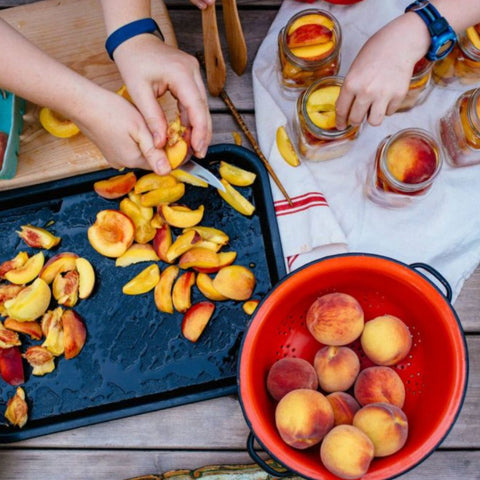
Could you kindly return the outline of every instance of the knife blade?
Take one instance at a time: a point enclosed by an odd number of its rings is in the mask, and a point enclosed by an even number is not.
[[[187,163],[183,164],[179,169],[196,177],[206,182],[210,185],[224,192],[226,191],[224,186],[216,176],[211,172],[209,170],[190,159]]]

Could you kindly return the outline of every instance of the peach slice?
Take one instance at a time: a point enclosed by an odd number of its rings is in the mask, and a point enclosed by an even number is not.
[[[40,111],[39,116],[39,120],[42,126],[47,132],[56,137],[63,138],[69,138],[78,134],[80,130],[76,124],[59,113],[47,107],[43,107]]]
[[[134,194],[140,194],[154,190],[161,189],[167,189],[173,187],[179,183],[174,175],[159,175],[155,173],[149,173],[139,178],[135,185],[134,190]]]
[[[183,229],[183,233],[192,230],[196,231],[200,235],[203,240],[210,241],[222,245],[226,245],[229,241],[229,236],[224,232],[218,229],[211,227],[201,226],[197,225],[195,226]]]
[[[12,299],[17,296],[20,291],[25,287],[23,286],[10,284],[4,283],[6,284],[0,284],[0,316],[8,316],[4,303],[7,300]]]
[[[160,279],[156,286],[154,290],[154,298],[155,304],[159,311],[167,313],[173,313],[174,311],[173,303],[172,298],[172,289],[174,282],[177,277],[179,273],[179,268],[175,265],[170,265],[161,273]]]
[[[238,265],[230,265],[220,269],[213,280],[213,286],[219,293],[231,299],[240,301],[249,299],[253,292],[256,281],[253,272],[246,267]]]
[[[87,331],[84,323],[80,316],[73,310],[65,310],[62,315],[61,320],[63,328],[65,349],[64,352],[66,359],[71,359],[77,356],[82,349],[86,341]]]
[[[145,244],[151,241],[154,237],[156,232],[155,228],[151,224],[150,219],[145,217],[142,213],[141,208],[148,208],[138,206],[134,201],[129,198],[123,198],[119,205],[120,211],[125,214],[131,219],[135,226],[135,241],[141,244]],[[152,212],[153,216],[153,209],[149,208]]]
[[[43,253],[44,252],[39,252],[28,259],[23,266],[10,270],[5,273],[5,279],[14,284],[20,285],[27,284],[38,276],[42,269],[44,264],[45,259]]]
[[[286,130],[285,126],[279,126],[276,132],[276,144],[280,154],[285,161],[292,166],[297,167],[300,163],[300,161],[292,142]]]
[[[28,419],[28,406],[25,399],[25,394],[24,390],[20,387],[18,387],[13,397],[10,398],[7,402],[7,407],[4,416],[12,425],[20,428],[24,427]]]
[[[242,145],[242,138],[239,132],[235,131],[231,131],[232,137],[234,141],[234,144],[240,146]]]
[[[178,236],[168,249],[166,253],[166,259],[168,263],[171,263],[177,258],[186,252],[193,247],[196,243],[200,241],[200,236],[197,232],[193,231],[189,231]]]
[[[20,346],[21,342],[18,333],[9,329],[5,328],[3,324],[0,321],[0,348],[4,349],[9,348],[15,346]]]
[[[199,247],[193,247],[181,256],[178,264],[180,268],[185,269],[192,268],[198,272],[209,273],[216,272],[222,268],[233,263],[237,255],[235,251],[217,253],[210,249]]]
[[[81,257],[76,259],[75,263],[79,276],[79,287],[78,292],[79,298],[83,299],[88,298],[91,294],[95,285],[95,272],[92,265],[86,258]]]
[[[335,122],[336,118],[335,111],[335,105],[340,92],[340,86],[328,86],[326,87],[320,88],[312,93],[308,98],[306,108],[308,116],[314,124],[320,128],[327,130],[335,129]]]
[[[205,181],[183,170],[177,169],[176,170],[172,170],[171,175],[175,177],[179,182],[187,183],[191,185],[203,188],[207,188],[209,184]]]
[[[224,179],[232,185],[239,186],[249,186],[253,184],[256,178],[256,174],[252,172],[246,170],[234,165],[228,163],[224,161],[220,162],[219,172],[222,178]]]
[[[162,226],[166,224],[165,220],[162,217],[157,211],[153,216],[150,222],[153,227],[157,229],[161,228]]]
[[[211,302],[203,301],[195,304],[188,309],[183,318],[181,330],[184,337],[192,342],[196,343],[210,321],[215,309],[215,305]]]
[[[0,266],[0,278],[3,279],[5,278],[5,274],[10,270],[17,269],[25,264],[29,257],[28,252],[19,252],[14,258],[4,262]]]
[[[287,45],[290,49],[298,47],[313,45],[324,43],[332,40],[333,35],[333,31],[324,25],[312,23],[302,25],[295,29],[292,33],[287,35]]]
[[[72,307],[78,302],[79,278],[79,274],[77,270],[73,270],[68,272],[59,274],[56,276],[52,284],[52,292],[59,305],[70,307]]]
[[[21,225],[21,231],[17,232],[20,238],[21,238],[30,246],[35,248],[50,249],[59,244],[61,240],[61,238],[53,235],[52,233],[45,229],[40,227],[36,227],[31,225]]]
[[[124,267],[141,262],[158,261],[160,260],[151,244],[139,244],[135,243],[129,247],[125,253],[119,257],[116,258],[115,265],[118,267]]]
[[[41,278],[48,284],[52,283],[55,277],[60,273],[76,269],[76,260],[79,256],[77,254],[70,252],[63,252],[55,255],[48,260],[45,264],[39,275],[40,279]]]
[[[190,308],[191,304],[191,289],[195,282],[195,272],[189,271],[182,274],[176,281],[173,287],[172,294],[172,299],[175,310],[182,313],[186,312]]]
[[[108,209],[97,212],[96,220],[94,224],[87,229],[88,239],[92,247],[99,253],[107,257],[111,257],[116,258],[123,254],[133,243],[135,234],[135,226],[132,220],[126,215],[118,210]]]
[[[146,293],[155,288],[160,279],[160,270],[157,264],[152,264],[144,269],[137,275],[123,286],[122,291],[124,294],[131,295],[137,295],[141,294]]]
[[[19,385],[24,383],[24,374],[22,358],[19,348],[16,346],[9,348],[0,348],[0,377],[6,382],[11,385]]]
[[[185,228],[192,227],[201,222],[204,214],[204,206],[200,205],[198,208],[193,210],[188,207],[181,205],[161,205],[161,213],[166,222],[171,226],[179,228]]]
[[[260,300],[256,299],[252,299],[243,303],[242,308],[247,315],[252,315],[260,302]]]
[[[208,274],[204,273],[198,273],[196,280],[197,287],[200,291],[207,299],[215,301],[224,301],[229,299],[221,294],[214,288],[212,278]]]
[[[327,41],[329,42],[293,48],[291,49],[291,53],[297,57],[305,59],[311,61],[317,61],[327,57],[334,51],[335,47],[335,42],[331,41]]]
[[[175,169],[185,162],[190,152],[190,127],[186,127],[181,124],[180,117],[178,116],[174,121],[170,122],[167,131],[167,142],[165,148],[166,155],[172,169]]]
[[[4,303],[8,316],[20,321],[31,321],[35,320],[44,314],[47,309],[51,299],[51,292],[49,287],[45,281],[38,277],[31,285],[21,290],[19,294],[14,298],[6,301]]]
[[[100,196],[107,199],[114,199],[119,198],[129,193],[135,186],[137,179],[134,172],[127,172],[127,173],[95,182],[93,186],[95,192]]]
[[[42,338],[43,334],[40,324],[36,321],[20,322],[11,318],[6,318],[4,322],[4,326],[10,330],[27,335],[31,338],[35,340],[39,340]]]
[[[49,350],[44,347],[36,345],[37,346],[32,346],[27,349],[23,356],[32,367],[33,367],[32,374],[38,376],[42,376],[53,371],[55,369],[54,356]]]
[[[63,355],[65,348],[64,334],[62,322],[62,316],[64,311],[62,307],[57,307],[56,309],[46,312],[43,316],[41,322],[41,326],[45,339],[42,346],[48,349],[53,355],[58,356]]]
[[[195,243],[195,246],[211,250],[215,252],[219,252],[219,251],[222,247],[222,245],[209,241],[200,239],[199,241]]]
[[[154,216],[154,209],[151,207],[146,207],[142,205],[141,200],[141,195],[134,192],[135,191],[130,191],[128,194],[128,198],[139,207],[142,218],[143,217],[147,220],[152,220],[153,216]]]
[[[333,30],[334,24],[332,20],[323,15],[316,13],[304,15],[298,18],[290,27],[288,31],[288,35],[290,35],[297,29],[304,25],[315,24],[326,26],[329,30]]]
[[[229,183],[224,179],[219,180],[224,186],[226,191],[224,192],[218,189],[217,190],[219,194],[222,198],[224,200],[237,211],[246,216],[251,216],[255,210],[255,206],[248,200]]]
[[[141,202],[143,206],[150,207],[176,202],[182,198],[185,192],[185,185],[182,183],[178,183],[171,187],[155,189],[145,193],[141,195]]]
[[[161,260],[167,263],[171,263],[167,259],[167,253],[169,249],[172,244],[172,236],[171,229],[169,225],[165,223],[163,225],[156,229],[156,233],[152,243],[154,251],[155,251],[159,258]]]

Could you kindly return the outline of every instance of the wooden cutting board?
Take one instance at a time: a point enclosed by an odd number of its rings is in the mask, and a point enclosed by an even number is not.
[[[102,12],[98,0],[47,0],[0,11],[0,16],[21,33],[53,57],[79,73],[107,89],[117,91],[123,83],[115,65],[109,58],[104,48],[106,35]],[[21,137],[17,174],[12,180],[0,180],[0,191],[21,187],[107,168],[108,164],[96,146],[81,134],[69,139],[59,139],[46,132],[41,126],[38,119],[39,106],[27,103],[23,129]],[[166,7],[162,0],[152,1],[152,15],[159,25],[168,44],[176,46],[176,40]],[[173,117],[177,109],[175,100],[168,94],[161,98],[161,103],[169,119]]]

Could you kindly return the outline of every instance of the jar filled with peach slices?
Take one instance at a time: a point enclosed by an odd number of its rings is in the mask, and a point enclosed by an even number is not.
[[[435,62],[433,69],[433,78],[435,83],[441,86],[445,86],[457,82],[468,85],[480,82],[480,23],[468,28],[458,36],[458,42],[448,56],[441,60]]]
[[[409,110],[415,106],[419,105],[425,101],[432,88],[432,72],[433,62],[424,57],[415,64],[410,82],[408,91],[400,106],[397,111],[405,111]]]
[[[455,103],[440,120],[440,134],[443,145],[447,154],[446,158],[448,163],[452,166],[457,167],[473,165],[480,163],[480,88],[476,88],[467,91],[461,94]]]
[[[406,206],[423,197],[430,191],[434,181],[440,171],[442,163],[441,151],[438,144],[429,132],[416,128],[407,128],[387,137],[379,144],[374,161],[367,176],[366,193],[368,198],[384,207],[401,207]]]
[[[286,25],[279,33],[278,41],[280,84],[288,89],[303,89],[310,85],[316,79],[337,74],[340,67],[340,51],[342,38],[340,25],[335,17],[328,12],[318,9],[307,9],[293,16]]]
[[[345,154],[349,151],[360,132],[362,126],[348,126],[343,130],[338,130],[335,125],[336,121],[335,106],[343,81],[342,77],[334,76],[317,80],[297,98],[297,114],[294,119],[294,129],[297,135],[299,152],[305,160],[320,161],[336,158]]]

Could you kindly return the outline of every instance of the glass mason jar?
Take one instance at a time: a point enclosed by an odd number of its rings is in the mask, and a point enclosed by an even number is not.
[[[430,191],[433,183],[441,168],[442,158],[439,146],[435,139],[426,130],[415,128],[407,128],[385,138],[378,146],[374,160],[367,175],[366,194],[371,200],[385,207],[401,207],[406,206],[423,197]]]
[[[433,86],[432,79],[432,71],[433,63],[424,57],[415,64],[415,65],[407,94],[397,111],[405,111],[409,110],[415,106],[419,105],[425,101]]]
[[[298,149],[304,160],[321,161],[336,158],[345,154],[349,151],[360,132],[362,126],[349,126],[343,130],[336,130],[335,125],[335,103],[341,86],[343,82],[343,77],[334,76],[320,79],[311,84],[297,99],[297,114],[294,118],[294,129],[298,139]],[[318,97],[318,91],[328,92],[324,100],[318,99],[319,105],[312,105],[309,101],[314,93]],[[323,111],[318,111],[319,106]]]
[[[306,88],[316,79],[337,74],[340,67],[340,54],[342,39],[340,24],[334,16],[326,11],[318,9],[307,9],[293,16],[279,33],[278,38],[279,74],[280,84],[287,89],[293,91]],[[321,38],[321,42],[314,44],[312,38]],[[294,34],[295,30],[299,33]]]
[[[443,59],[436,62],[433,67],[433,78],[435,83],[442,86],[448,85],[458,81],[463,84],[472,84],[480,82],[480,24],[469,28],[458,36],[458,41],[456,45],[449,55]]]
[[[447,154],[447,162],[452,166],[457,167],[473,165],[480,163],[480,88],[475,88],[467,91],[460,95],[454,104],[439,121],[440,135],[443,145]]]

